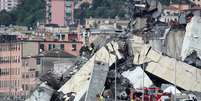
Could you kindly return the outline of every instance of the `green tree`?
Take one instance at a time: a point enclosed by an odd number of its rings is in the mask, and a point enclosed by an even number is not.
[[[127,8],[125,4],[126,0],[93,0],[92,5],[82,4],[80,8],[80,10],[76,10],[75,13],[75,18],[81,19],[82,20],[86,18],[92,17],[99,18],[115,18],[117,16],[121,18],[124,18],[127,11]]]
[[[43,0],[22,0],[17,9],[13,11],[14,15],[16,15],[17,19],[16,20],[16,24],[19,25],[34,26],[35,26],[37,22],[44,20],[45,16],[45,1]]]
[[[0,13],[0,24],[6,25],[13,24],[27,26],[34,27],[37,23],[38,22],[44,21],[45,17],[45,1],[43,0],[21,0],[21,1],[17,8],[16,8],[10,12],[6,12],[5,10]]]
[[[12,18],[9,13],[9,12],[6,11],[4,10],[0,12],[0,25],[4,25],[8,26],[8,25],[12,24],[13,20],[12,22]]]

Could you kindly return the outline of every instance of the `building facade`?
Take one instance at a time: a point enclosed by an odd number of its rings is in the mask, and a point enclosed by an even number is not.
[[[37,72],[36,71],[36,67],[37,67],[35,58],[31,58],[29,55],[33,54],[33,50],[31,51],[26,48],[27,45],[23,45],[24,43],[18,40],[16,35],[0,35],[0,93],[6,94],[9,98],[10,97],[24,96],[29,94],[31,90],[33,90],[36,85],[37,82],[36,77]],[[35,48],[33,45],[29,47],[31,48]],[[27,54],[30,53],[32,54]]]
[[[46,0],[46,23],[49,24],[56,24],[60,26],[65,26],[69,24],[73,23],[74,17],[74,0]]]
[[[17,6],[18,2],[18,0],[0,0],[0,11],[4,10],[9,11],[11,11],[13,8]]]
[[[22,90],[21,89],[21,44],[17,42],[15,42],[16,40],[16,36],[1,35],[0,38],[1,39],[0,46],[0,68],[1,72],[0,79],[0,91],[1,93],[5,93],[11,96],[12,95],[20,95]]]

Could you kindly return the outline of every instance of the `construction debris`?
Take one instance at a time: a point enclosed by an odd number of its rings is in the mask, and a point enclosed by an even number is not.
[[[97,60],[100,64],[104,64],[106,66],[105,68],[107,72],[107,68],[109,69],[109,67],[117,60],[115,59],[122,58],[120,55],[121,54],[117,51],[118,49],[118,47],[116,43],[115,42],[111,42],[107,44],[107,48],[103,47],[98,50],[94,55],[93,57],[89,59],[86,64],[84,64],[80,70],[74,75],[73,75],[71,79],[66,82],[58,91],[59,92],[63,92],[63,94],[67,94],[71,92],[73,92],[75,93],[75,97],[74,101],[79,101],[85,94],[88,90],[90,83],[94,83],[89,80],[93,80],[93,77],[98,77],[93,75],[93,70],[97,70],[94,67]],[[96,93],[101,93],[100,91],[102,87],[99,88]],[[99,75],[97,72],[96,75]],[[102,69],[104,69],[103,66]],[[91,94],[90,91],[89,94]],[[93,95],[96,96],[96,94]],[[94,98],[91,99],[94,100]],[[99,85],[102,86],[104,85]],[[97,82],[93,82],[95,83]],[[90,96],[89,98],[91,98]]]
[[[132,71],[129,70],[122,73],[123,77],[127,78],[133,86],[135,88],[136,88],[151,87],[153,84],[151,80],[147,75],[148,74],[144,73],[143,69],[140,67],[136,67],[136,69]]]
[[[164,56],[160,53],[155,51],[149,47],[145,46],[142,50],[139,59],[140,61],[141,59],[140,63],[148,63],[145,70],[148,72],[174,84],[174,83],[178,86],[186,90],[199,91],[201,91],[201,83],[200,85],[201,79],[201,70],[195,67],[189,65],[180,61],[177,61],[176,59],[168,57],[169,56]],[[176,78],[176,83],[175,81]],[[175,75],[176,74],[178,75]],[[189,83],[190,82],[192,83]]]
[[[54,92],[54,89],[49,86],[45,83],[40,84],[39,86],[28,99],[24,100],[27,101],[50,101],[51,98]]]
[[[181,93],[175,86],[170,86],[163,91],[163,92],[170,93],[174,95],[178,94],[182,94]]]
[[[186,31],[185,36],[183,42],[183,44],[181,54],[182,60],[183,60],[194,51],[196,51],[198,55],[199,58],[201,58],[201,45],[200,47],[201,41],[200,42],[201,38],[201,33],[200,35],[201,31],[200,27],[201,25],[201,17],[197,16],[195,16],[190,20],[192,21],[188,23],[186,27]]]

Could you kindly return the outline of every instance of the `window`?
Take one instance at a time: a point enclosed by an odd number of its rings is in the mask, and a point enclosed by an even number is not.
[[[20,50],[20,45],[19,43],[18,50]]]
[[[20,61],[20,55],[18,58],[18,64]]]
[[[42,59],[38,58],[37,59],[36,64],[39,65],[40,64],[40,60]]]
[[[43,52],[44,50],[44,44],[40,44],[40,50],[41,48]]]
[[[64,50],[64,44],[60,44],[60,49]]]
[[[62,35],[62,40],[65,40],[65,35]]]
[[[72,44],[72,51],[76,51],[76,44]]]
[[[57,39],[60,40],[60,35],[56,35]]]
[[[39,75],[39,71],[36,71],[35,74],[36,77],[40,76]]]
[[[17,80],[14,80],[14,85],[16,88],[17,84]]]
[[[25,78],[25,74],[22,74],[22,78]]]
[[[55,44],[53,44],[53,50],[55,48]]]
[[[51,50],[52,48],[52,44],[49,44],[48,46],[48,50]]]
[[[25,90],[28,90],[28,85],[26,83],[25,88]]]
[[[20,74],[20,68],[18,68],[18,74]]]
[[[25,90],[25,86],[26,85],[22,84],[22,89]]]

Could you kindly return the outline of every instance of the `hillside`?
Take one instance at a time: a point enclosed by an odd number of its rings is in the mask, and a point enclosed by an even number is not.
[[[44,19],[45,15],[45,1],[43,0],[21,0],[21,2],[18,7],[13,10],[10,12],[5,11],[5,10],[0,12],[0,25],[11,25],[9,24],[17,25],[32,26],[37,25],[35,24],[39,21],[42,21]]]
[[[92,5],[90,5],[86,3],[82,4],[80,8],[80,9],[75,11],[75,18],[83,20],[85,18],[93,17],[98,18],[113,18],[117,16],[121,18],[121,17],[125,17],[126,12],[127,8],[125,4],[126,2],[126,0],[94,0],[92,3]]]

